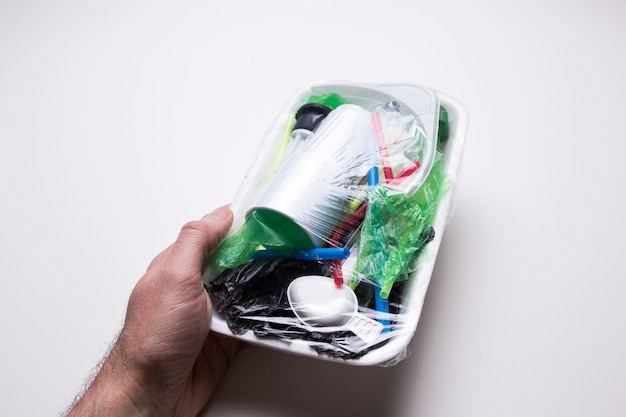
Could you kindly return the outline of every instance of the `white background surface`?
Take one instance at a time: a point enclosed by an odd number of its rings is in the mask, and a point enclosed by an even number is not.
[[[0,1],[0,271],[4,288],[0,292],[0,414],[15,416],[55,415],[65,409],[120,328],[129,293],[153,257],[175,238],[181,225],[231,200],[256,150],[257,142],[292,92],[320,78],[360,81],[407,81],[431,86],[462,101],[471,116],[455,212],[444,238],[418,330],[410,346],[411,356],[393,368],[360,368],[297,357],[253,346],[239,356],[204,416],[626,416],[626,276],[624,265],[626,149],[623,123],[626,111],[626,4],[617,0],[496,2],[336,1],[321,0],[300,5],[290,1],[79,2]]]

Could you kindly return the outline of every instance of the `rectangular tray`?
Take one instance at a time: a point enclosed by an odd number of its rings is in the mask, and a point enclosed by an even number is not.
[[[443,158],[443,171],[450,182],[450,189],[440,202],[436,211],[432,225],[435,230],[434,239],[428,243],[420,254],[420,267],[409,275],[409,282],[404,291],[404,301],[401,306],[402,326],[382,345],[355,359],[338,358],[319,353],[311,347],[311,341],[295,339],[287,341],[265,337],[260,338],[250,331],[240,335],[233,335],[224,317],[214,305],[211,329],[218,333],[239,338],[250,343],[309,357],[355,365],[368,366],[375,365],[386,366],[396,364],[408,355],[408,345],[415,334],[444,231],[451,215],[455,184],[459,175],[468,121],[467,112],[461,103],[448,95],[426,87],[412,84],[342,83],[322,82],[309,85],[292,97],[281,112],[266,136],[261,142],[255,163],[251,166],[232,204],[235,220],[229,235],[242,226],[248,210],[267,180],[263,175],[274,162],[274,153],[279,145],[280,132],[284,129],[286,115],[299,105],[307,95],[334,92],[360,105],[366,106],[387,101],[390,96],[411,106],[419,116],[427,134],[437,136],[439,106],[444,107],[448,115],[449,137],[440,148]],[[208,268],[203,277],[206,284],[215,279],[215,272]]]

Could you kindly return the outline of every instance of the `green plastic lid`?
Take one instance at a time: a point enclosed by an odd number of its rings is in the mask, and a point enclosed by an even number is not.
[[[246,226],[248,229],[248,235],[251,240],[260,244],[269,249],[280,250],[282,249],[289,250],[293,248],[302,249],[311,249],[315,247],[311,239],[305,231],[289,217],[275,211],[267,209],[260,208],[254,210],[249,213],[246,221]]]

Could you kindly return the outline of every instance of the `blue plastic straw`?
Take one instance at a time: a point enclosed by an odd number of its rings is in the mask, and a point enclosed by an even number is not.
[[[327,260],[339,260],[346,259],[350,256],[350,252],[349,248],[314,248],[312,249],[293,249],[289,251],[267,250],[260,250],[255,252],[252,257],[252,260],[263,258],[286,258],[300,260],[318,260],[322,261]]]
[[[390,332],[390,321],[384,317],[388,317],[389,313],[389,305],[388,300],[382,297],[380,293],[381,290],[379,285],[375,281],[375,302],[376,310],[381,313],[377,319],[383,326],[382,332]],[[375,188],[379,182],[378,168],[376,162],[376,152],[374,146],[374,150],[370,149],[370,157],[373,165],[368,172],[367,177],[369,194],[372,195]]]

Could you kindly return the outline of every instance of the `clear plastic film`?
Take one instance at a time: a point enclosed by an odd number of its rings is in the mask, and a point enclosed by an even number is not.
[[[440,238],[446,223],[436,220],[447,207],[447,197],[456,177],[455,161],[446,160],[451,136],[456,140],[454,155],[460,155],[466,113],[453,98],[442,104],[436,92],[421,86],[333,83],[310,85],[290,100],[263,142],[256,163],[248,173],[233,204],[236,220],[227,237],[209,259],[203,278],[215,309],[213,330],[250,341],[305,355],[363,365],[386,365],[396,363],[408,354],[407,345],[415,331]]]

